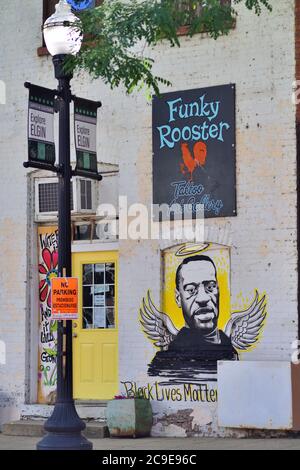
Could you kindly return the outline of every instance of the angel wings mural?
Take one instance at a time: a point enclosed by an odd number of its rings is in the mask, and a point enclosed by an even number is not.
[[[247,310],[233,313],[225,328],[224,332],[231,341],[232,345],[239,351],[246,351],[251,349],[258,341],[263,328],[266,315],[266,299],[265,295],[260,298],[258,292],[256,291],[254,300]],[[149,291],[147,297],[147,303],[145,297],[143,300],[143,306],[140,311],[142,325],[145,333],[149,339],[153,341],[155,346],[163,351],[167,351],[169,346],[176,337],[179,332],[168,315],[158,310],[154,305]]]
[[[201,255],[187,258],[177,267],[176,278],[176,289],[175,294],[177,306],[181,309],[186,325],[178,331],[168,314],[158,310],[152,301],[150,293],[143,300],[140,312],[140,319],[143,331],[159,350],[149,366],[148,372],[149,376],[161,376],[171,378],[176,382],[182,380],[186,381],[197,378],[203,378],[203,373],[216,374],[218,360],[239,360],[239,353],[248,351],[256,345],[262,332],[266,317],[266,295],[260,296],[257,290],[253,301],[246,310],[233,313],[223,330],[218,328],[220,294],[219,289],[216,266],[210,257]]]

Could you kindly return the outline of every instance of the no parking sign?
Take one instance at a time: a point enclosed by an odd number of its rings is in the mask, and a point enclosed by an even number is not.
[[[68,278],[65,277],[61,278],[52,278],[52,319],[59,320],[74,320],[78,319],[78,278]]]

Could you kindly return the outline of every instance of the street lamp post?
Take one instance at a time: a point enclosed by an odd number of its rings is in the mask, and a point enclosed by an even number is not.
[[[48,50],[53,57],[55,76],[58,81],[59,125],[59,196],[58,219],[58,249],[59,259],[58,266],[59,276],[68,277],[72,276],[71,253],[71,185],[72,169],[70,161],[70,104],[72,97],[70,87],[72,75],[65,72],[63,66],[66,56],[79,52],[82,41],[82,36],[78,26],[78,19],[72,12],[66,0],[60,0],[56,8],[56,12],[44,24],[44,37]],[[74,404],[73,395],[72,339],[72,321],[68,320],[63,322],[59,320],[57,352],[57,394],[55,407],[52,415],[45,424],[46,435],[37,445],[37,450],[92,450],[92,444],[80,433],[85,429],[85,425],[78,415]]]

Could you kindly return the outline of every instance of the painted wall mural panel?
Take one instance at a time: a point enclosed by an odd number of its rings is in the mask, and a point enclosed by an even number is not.
[[[57,381],[56,351],[57,343],[57,321],[51,320],[51,279],[59,274],[57,270],[58,262],[58,232],[57,227],[38,227],[39,258],[39,263],[38,267],[39,273],[39,353],[38,364],[39,368],[38,375],[38,402],[41,403],[51,404],[55,402],[56,385]]]
[[[162,291],[162,312],[157,308],[149,292],[142,302],[140,313],[140,322],[145,335],[153,344],[157,350],[147,369],[148,377],[156,378],[156,397],[160,395],[157,387],[166,386],[182,385],[183,389],[177,389],[177,397],[197,396],[200,401],[216,399],[216,391],[209,382],[216,382],[217,360],[240,360],[240,352],[247,352],[257,345],[265,325],[267,304],[266,295],[255,291],[253,301],[246,300],[239,311],[231,313],[230,298],[230,252],[229,248],[209,244],[203,245],[190,244],[175,247],[164,252],[164,283]]]
[[[224,431],[218,427],[218,410],[217,361],[222,360],[238,361],[244,359],[240,353],[249,353],[259,342],[263,333],[267,317],[267,295],[259,290],[242,292],[236,298],[232,296],[231,281],[230,248],[212,243],[201,244],[189,243],[172,247],[162,253],[163,267],[163,278],[160,301],[152,295],[151,286],[142,300],[137,319],[140,324],[143,341],[153,344],[153,353],[152,357],[148,348],[142,367],[128,372],[127,377],[123,377],[120,383],[120,393],[128,397],[144,397],[151,400],[153,416],[152,436],[169,437],[210,436],[214,434],[220,436]]]

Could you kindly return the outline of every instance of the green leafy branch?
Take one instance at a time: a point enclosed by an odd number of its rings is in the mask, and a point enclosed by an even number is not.
[[[159,85],[171,85],[170,81],[154,74],[153,69],[154,62],[152,58],[143,56],[146,48],[155,46],[162,40],[167,41],[171,47],[180,46],[179,30],[182,25],[186,25],[187,33],[191,36],[197,33],[206,31],[212,38],[216,39],[221,35],[228,34],[237,16],[235,5],[243,3],[248,10],[252,10],[256,15],[260,15],[263,9],[272,11],[271,0],[232,0],[232,2],[217,0],[181,0],[181,6],[186,4],[187,8],[179,8],[176,0],[106,0],[100,6],[83,12],[79,15],[85,37],[85,41],[79,54],[75,57],[69,58],[66,63],[66,70],[72,72],[82,70],[87,71],[93,79],[100,78],[113,89],[123,84],[127,93],[131,93],[146,86],[149,91],[159,94]]]

